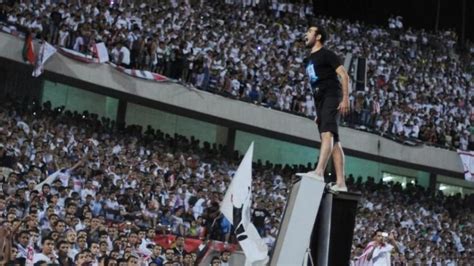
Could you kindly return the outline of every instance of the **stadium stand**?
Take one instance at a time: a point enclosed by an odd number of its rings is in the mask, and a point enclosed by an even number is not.
[[[195,265],[201,258],[227,251],[239,253],[230,224],[219,214],[218,206],[240,159],[238,155],[228,156],[224,147],[177,135],[171,136],[156,130],[131,125],[119,130],[113,121],[93,114],[73,112],[37,102],[22,102],[12,99],[0,99],[0,260],[7,265],[32,261],[56,262],[62,265],[119,265],[127,262],[131,265],[162,265],[167,262]],[[301,68],[304,52],[300,39],[305,30],[304,20],[312,13],[309,7],[301,5],[238,7],[228,0],[224,3],[178,4],[175,0],[168,3],[132,5],[124,3],[110,7],[103,1],[84,1],[82,6],[64,3],[27,1],[19,4],[6,1],[0,2],[0,19],[9,30],[33,31],[37,38],[90,55],[92,43],[102,41],[106,43],[113,62],[128,67],[157,72],[204,90],[279,110],[310,116],[315,115],[311,94]],[[351,95],[352,114],[343,122],[349,126],[401,140],[412,140],[449,149],[468,149],[473,120],[472,77],[455,49],[456,37],[452,32],[430,33],[408,29],[401,32],[337,19],[319,18],[319,23],[334,33],[327,45],[338,51],[341,58],[347,53],[367,59],[369,80],[363,91],[353,91]],[[355,262],[377,228],[392,232],[400,248],[391,261],[396,264],[474,265],[473,213],[474,196],[446,196],[440,191],[427,190],[420,186],[376,183],[369,177],[367,182],[349,175],[347,182],[349,190],[362,192],[354,236],[352,256]],[[254,164],[254,209],[265,216],[254,216],[253,221],[272,250],[287,199],[288,187],[297,170],[289,166],[273,167]],[[226,255],[219,258],[225,266]]]
[[[305,79],[302,63],[305,56],[302,37],[306,29],[306,18],[312,14],[310,6],[289,2],[285,4],[251,7],[252,1],[244,8],[229,1],[210,4],[203,1],[192,6],[176,1],[135,5],[124,3],[110,7],[103,1],[90,1],[80,6],[70,4],[46,2],[41,5],[28,4],[2,5],[0,19],[19,29],[33,31],[38,38],[42,38],[54,44],[90,55],[92,45],[97,42],[106,42],[112,62],[135,69],[154,71],[190,84],[200,89],[280,110],[315,117],[315,112],[312,94]],[[351,22],[339,19],[319,18],[317,22],[332,33],[326,44],[344,58],[347,53],[356,58],[366,58],[368,67],[368,81],[364,89],[351,92],[352,113],[345,120],[345,125],[383,135],[395,140],[415,145],[420,142],[445,148],[467,150],[471,131],[473,100],[469,91],[472,87],[472,73],[469,69],[469,61],[464,60],[455,50],[457,37],[454,32],[446,31],[435,34],[409,28],[403,31]]]
[[[3,230],[14,230],[1,236],[6,240],[14,240],[12,258],[39,259],[44,251],[44,240],[53,239],[55,258],[63,261],[69,259],[76,262],[83,253],[85,260],[95,262],[113,260],[119,262],[136,257],[140,263],[162,260],[182,261],[189,259],[179,251],[183,241],[180,236],[186,237],[185,248],[197,260],[202,254],[198,246],[210,240],[219,240],[221,247],[214,250],[235,250],[230,224],[218,213],[218,205],[229,183],[239,158],[225,159],[223,148],[178,136],[169,136],[149,128],[144,133],[140,127],[130,126],[118,131],[110,120],[98,118],[95,114],[82,114],[51,108],[47,102],[44,106],[4,100],[0,113],[1,142],[0,157],[2,185],[0,206]],[[371,177],[364,183],[349,175],[348,184],[352,191],[361,191],[364,197],[358,213],[353,246],[354,259],[360,254],[372,231],[380,227],[395,232],[402,251],[394,257],[397,262],[408,264],[430,262],[442,265],[469,265],[473,256],[472,214],[473,196],[445,196],[440,192],[428,191],[416,185],[409,185],[403,190],[399,184],[374,183]],[[270,247],[274,244],[287,195],[288,186],[296,171],[288,166],[271,168],[261,165],[254,165],[254,210],[265,214],[261,217],[254,216],[253,221]],[[65,254],[58,248],[63,244],[70,249]]]

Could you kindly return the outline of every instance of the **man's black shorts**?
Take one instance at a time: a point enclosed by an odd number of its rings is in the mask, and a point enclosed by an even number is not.
[[[337,109],[341,101],[341,97],[331,96],[325,96],[321,97],[315,97],[315,103],[317,115],[317,123],[320,134],[324,132],[331,132],[334,137],[334,143],[339,142],[339,138],[338,129],[340,115]]]

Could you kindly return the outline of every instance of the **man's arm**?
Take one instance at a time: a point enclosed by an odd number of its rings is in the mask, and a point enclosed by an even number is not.
[[[85,157],[80,159],[79,159],[77,163],[69,169],[69,171],[73,171],[83,164],[85,159]]]
[[[12,245],[12,233],[10,228],[4,226],[0,228],[0,232],[1,237],[0,242],[0,252],[4,254],[3,255],[2,261],[0,261],[0,265],[6,265],[6,263],[10,260]]]
[[[396,241],[393,233],[390,233],[389,237],[388,237],[390,244],[394,246],[394,247],[398,253],[401,253],[397,241]]]
[[[336,72],[339,77],[341,81],[342,88],[343,94],[343,98],[341,102],[338,107],[338,109],[341,113],[342,115],[346,115],[349,111],[350,108],[349,103],[349,76],[343,65],[340,65],[336,70]]]

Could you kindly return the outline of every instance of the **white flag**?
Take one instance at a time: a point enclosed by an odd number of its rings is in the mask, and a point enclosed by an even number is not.
[[[220,209],[226,218],[234,225],[235,233],[240,245],[242,248],[246,257],[246,265],[265,265],[268,260],[268,247],[259,235],[257,230],[251,222],[251,216],[252,180],[252,161],[254,144],[253,141],[238,168],[226,193]]]
[[[474,151],[465,151],[459,150],[457,151],[462,161],[462,162],[464,169],[464,175],[466,180],[469,181],[474,182]]]
[[[94,46],[94,50],[98,59],[99,59],[99,63],[109,62],[109,56],[108,51],[104,43],[102,42],[100,43],[96,43]]]
[[[46,61],[57,51],[55,47],[45,41],[44,40],[40,48],[40,51],[36,60],[36,62],[34,70],[32,74],[33,77],[39,77],[43,72],[43,68]]]

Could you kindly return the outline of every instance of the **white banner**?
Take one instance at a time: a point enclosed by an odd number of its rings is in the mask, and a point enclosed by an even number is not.
[[[252,188],[252,161],[254,144],[253,141],[238,168],[226,193],[220,209],[226,218],[234,225],[236,237],[237,237],[246,257],[246,265],[265,265],[268,261],[268,250],[267,246],[259,235],[257,230],[251,222]]]
[[[458,153],[462,161],[462,162],[464,169],[464,175],[466,180],[472,182],[474,182],[474,151],[467,151],[457,150]]]
[[[39,77],[43,72],[43,68],[45,63],[52,55],[56,53],[57,49],[46,41],[43,41],[42,45],[41,45],[39,53],[37,57],[35,66],[34,70],[32,74],[33,77]]]
[[[104,43],[102,42],[100,43],[96,43],[94,47],[96,55],[98,58],[100,63],[108,62],[109,60],[109,56],[108,51]]]

